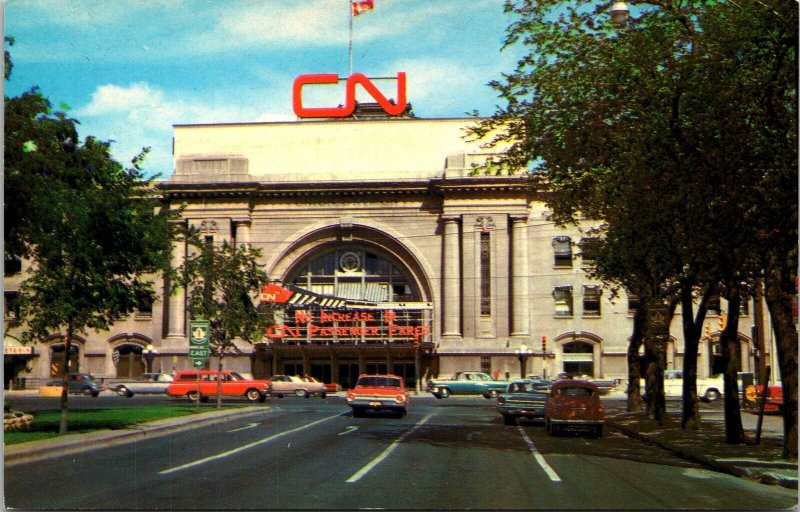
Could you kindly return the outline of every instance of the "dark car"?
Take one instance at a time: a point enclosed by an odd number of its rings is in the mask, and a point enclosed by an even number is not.
[[[545,408],[545,421],[548,434],[553,435],[560,430],[574,430],[591,432],[596,437],[602,437],[604,418],[604,410],[600,401],[600,391],[597,385],[592,382],[583,380],[567,380],[556,381],[552,386]]]
[[[526,379],[513,381],[509,384],[504,392],[497,399],[497,411],[501,414],[506,425],[516,425],[518,418],[535,419],[543,419],[545,415],[545,406],[548,396],[548,392],[552,383],[548,381]]]
[[[91,375],[87,373],[72,373],[68,375],[68,392],[71,394],[84,394],[82,395],[97,397],[102,389],[102,382]],[[61,379],[54,379],[47,382],[47,386],[61,386],[63,382]]]

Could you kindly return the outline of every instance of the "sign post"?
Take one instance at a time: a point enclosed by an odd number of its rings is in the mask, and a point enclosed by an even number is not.
[[[208,320],[194,320],[190,321],[190,331],[188,355],[192,361],[192,366],[199,370],[205,367],[206,362],[210,355],[209,343],[210,335],[210,324]],[[200,398],[200,373],[198,370],[197,377],[197,400],[196,404],[199,408]]]

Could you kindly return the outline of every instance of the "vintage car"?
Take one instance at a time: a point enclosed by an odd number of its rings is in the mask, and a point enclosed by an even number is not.
[[[438,399],[446,398],[452,395],[481,395],[488,399],[495,398],[508,387],[509,381],[504,381],[496,380],[486,373],[470,371],[457,372],[453,377],[446,379],[434,379],[429,381],[427,387],[427,391],[432,393]]]
[[[723,396],[724,384],[723,375],[719,374],[712,377],[704,378],[699,377],[696,379],[697,387],[697,396],[702,399],[709,401],[714,401]],[[664,373],[664,393],[666,397],[682,397],[683,391],[683,372],[680,370],[666,370]],[[641,379],[641,388],[643,392],[645,388],[645,380]]]
[[[325,385],[315,380],[304,379],[298,376],[282,375],[275,375],[270,378],[270,387],[268,391],[274,396],[281,398],[285,395],[293,394],[300,397],[307,398],[311,395],[317,395],[324,399],[327,392]]]
[[[595,437],[602,437],[604,418],[604,411],[600,399],[600,391],[597,385],[590,381],[565,379],[554,382],[545,406],[545,422],[547,433],[553,435],[562,430],[590,431]]]
[[[135,394],[155,394],[166,393],[167,388],[173,380],[173,376],[169,374],[159,373],[143,373],[133,380],[128,381],[118,382],[110,386],[110,389],[115,392],[120,396],[131,397]]]
[[[764,386],[760,384],[756,385],[751,384],[746,387],[742,395],[742,402],[745,409],[751,412],[756,412],[760,410],[761,402],[764,395]],[[768,386],[767,390],[766,399],[764,402],[764,413],[778,413],[782,412],[783,406],[783,387],[779,385],[777,386]]]
[[[309,375],[304,375],[302,378],[311,382],[315,382],[323,384],[327,393],[332,393],[341,391],[342,389],[341,385],[337,383],[323,383],[314,377]]]
[[[70,373],[68,376],[68,394],[80,394],[94,397],[98,396],[103,387],[102,382],[88,373]],[[62,386],[63,383],[62,379],[53,379],[47,382],[46,386]]]
[[[353,417],[362,417],[366,411],[393,411],[401,417],[405,415],[410,402],[410,398],[405,386],[403,378],[395,375],[364,375],[359,376],[354,388],[348,391],[346,399],[348,404],[351,408]]]
[[[545,405],[551,385],[551,381],[525,379],[513,381],[509,384],[503,394],[498,397],[496,409],[501,414],[506,425],[516,425],[519,418],[534,419],[543,419],[545,415]]]
[[[210,396],[216,396],[218,387],[218,380],[219,372],[211,370],[187,370],[177,372],[172,383],[167,387],[167,395],[174,397],[180,397],[184,396],[193,401],[199,399],[206,402]],[[243,397],[252,402],[264,402],[267,396],[270,380],[247,379],[235,372],[229,371],[222,371],[222,378],[221,395],[231,397]]]

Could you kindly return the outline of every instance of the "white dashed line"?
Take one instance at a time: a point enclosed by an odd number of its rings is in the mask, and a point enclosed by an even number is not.
[[[520,425],[518,429],[529,447],[529,448],[537,462],[553,482],[561,482],[560,478],[550,465],[546,462],[544,458],[535,446],[525,431]]]

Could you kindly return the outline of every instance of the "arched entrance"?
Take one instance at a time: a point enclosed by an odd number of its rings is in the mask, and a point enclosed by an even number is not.
[[[143,356],[144,346],[137,343],[129,342],[119,344],[115,347],[112,356],[116,369],[116,377],[132,379],[146,372],[146,364]]]
[[[563,372],[571,376],[581,376],[586,375],[592,377],[594,376],[594,368],[593,345],[591,342],[577,340],[563,344]]]

